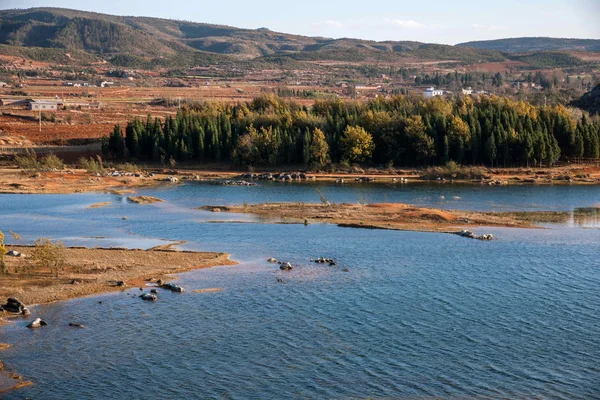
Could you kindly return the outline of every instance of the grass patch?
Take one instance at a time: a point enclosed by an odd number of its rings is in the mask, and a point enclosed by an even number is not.
[[[420,176],[424,179],[435,179],[439,178],[444,179],[489,179],[490,177],[485,168],[479,167],[469,167],[461,166],[454,162],[449,162],[446,166],[434,167],[429,168]]]
[[[130,201],[137,204],[150,204],[164,202],[164,200],[155,197],[147,196],[139,196],[135,197],[132,196],[128,197],[129,202]]]

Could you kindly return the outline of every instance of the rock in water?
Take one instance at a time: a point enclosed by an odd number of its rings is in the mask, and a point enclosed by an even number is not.
[[[493,240],[494,238],[495,237],[491,234],[485,234],[477,238],[480,240]]]
[[[37,318],[29,324],[28,323],[27,327],[32,329],[34,328],[38,328],[42,326],[46,326],[47,324],[46,322],[39,318]]]
[[[172,292],[183,293],[185,292],[184,288],[181,287],[175,284],[169,283],[161,285],[162,288],[172,291]]]
[[[288,271],[293,269],[293,266],[288,262],[284,262],[286,263],[281,264],[280,269],[284,271]]]
[[[85,326],[81,324],[73,323],[69,323],[69,326],[72,327],[81,328],[85,328]]]
[[[277,259],[273,258],[269,258],[267,261],[270,263],[277,263],[278,261]]]
[[[142,300],[147,301],[154,301],[158,300],[157,296],[153,294],[147,293],[145,293],[139,296]]]

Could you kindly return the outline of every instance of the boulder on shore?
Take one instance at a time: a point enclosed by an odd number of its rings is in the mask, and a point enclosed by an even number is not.
[[[18,252],[14,250],[11,250],[7,252],[6,255],[14,257],[22,257],[22,253]]]
[[[29,315],[29,311],[25,305],[24,303],[23,303],[19,300],[15,298],[8,298],[7,303],[1,306],[0,305],[0,310],[3,310],[12,313],[27,315]]]
[[[48,325],[47,324],[47,323],[40,318],[37,318],[29,324],[28,323],[27,328],[34,329],[32,328],[37,328]]]

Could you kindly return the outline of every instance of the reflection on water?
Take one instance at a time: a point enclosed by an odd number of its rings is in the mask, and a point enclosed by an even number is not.
[[[529,209],[527,202],[536,197],[535,209],[572,211],[575,224],[544,230],[485,229],[499,239],[491,242],[474,241],[443,234],[345,229],[330,225],[267,225],[240,223],[207,223],[217,218],[233,221],[250,217],[193,210],[199,205],[256,203],[266,201],[319,201],[314,185],[270,185],[249,188],[190,185],[142,191],[167,202],[144,206],[132,204],[115,195],[95,194],[59,196],[0,196],[0,230],[19,232],[28,242],[44,235],[74,244],[150,247],[162,239],[187,241],[184,249],[229,251],[241,265],[182,274],[178,283],[188,289],[185,295],[161,292],[158,303],[141,302],[135,289],[96,297],[34,307],[32,317],[42,316],[50,326],[34,331],[25,328],[26,319],[2,328],[3,341],[14,345],[1,354],[6,365],[36,382],[34,386],[4,396],[9,399],[204,398],[550,398],[583,399],[597,398],[600,392],[600,329],[598,322],[600,284],[597,257],[600,246],[600,230],[583,230],[576,227],[597,224],[598,211],[586,209],[598,203],[597,187],[562,187],[563,192],[543,187],[495,191],[437,185],[416,188],[358,185],[339,187],[327,184],[319,189],[334,202],[357,202],[362,195],[376,201],[427,202],[442,195],[454,201],[453,208],[494,209]],[[291,262],[296,268],[287,274],[265,261],[269,256]],[[338,268],[308,262],[313,257],[333,257],[339,262]],[[88,209],[88,205],[112,200],[112,207]],[[84,323],[87,329],[69,329],[68,322]],[[193,293],[214,287],[223,290]]]
[[[600,227],[600,207],[585,207],[583,208],[577,208],[573,211],[572,215],[572,219],[574,224],[580,227],[592,228],[596,228]]]

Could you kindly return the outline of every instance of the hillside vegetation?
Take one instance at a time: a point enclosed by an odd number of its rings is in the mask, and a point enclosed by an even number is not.
[[[582,109],[587,111],[591,114],[600,114],[600,85],[597,85],[592,91],[585,94],[579,99],[572,102],[571,105]]]
[[[596,52],[600,51],[600,40],[594,39],[571,39],[540,37],[523,37],[519,38],[511,38],[494,40],[480,41],[474,41],[457,44],[458,47],[468,47],[476,49],[486,49],[513,53],[539,51],[555,51],[559,50],[576,51],[589,51]]]

